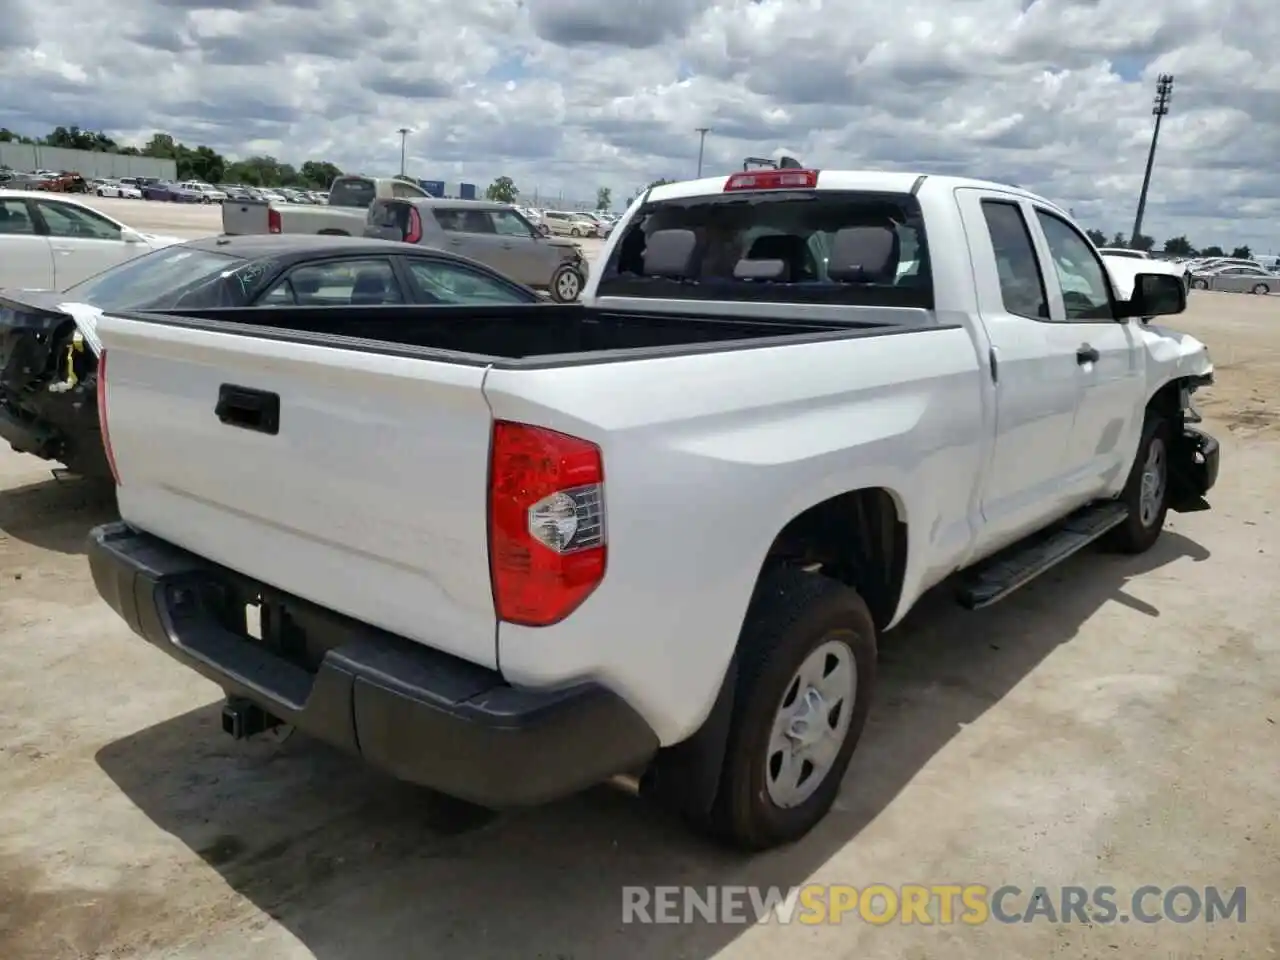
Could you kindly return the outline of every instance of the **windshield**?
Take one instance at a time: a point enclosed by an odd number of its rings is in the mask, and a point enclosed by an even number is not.
[[[245,261],[239,258],[183,246],[175,246],[155,251],[120,264],[67,289],[64,294],[70,299],[110,311],[115,310],[161,309],[174,304],[182,297],[242,265]]]
[[[333,183],[329,196],[328,202],[330,206],[337,206],[357,208],[367,208],[375,198],[376,192],[374,184],[369,180],[362,178],[342,178]]]
[[[596,295],[743,302],[755,301],[933,308],[933,289],[923,219],[916,197],[907,194],[842,191],[759,191],[678,199],[647,204],[631,221],[601,275]],[[830,264],[836,238],[842,229],[878,227],[896,234],[895,248],[875,272],[848,279],[847,264]],[[644,257],[647,238],[659,230],[691,231],[696,239],[687,279],[645,276]],[[781,264],[781,273],[771,278],[735,276],[741,262]]]

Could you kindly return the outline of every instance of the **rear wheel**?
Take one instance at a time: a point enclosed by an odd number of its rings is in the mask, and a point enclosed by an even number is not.
[[[1193,279],[1191,283],[1192,288],[1204,290],[1208,289],[1209,285],[1208,281],[1204,279]]]
[[[713,836],[743,849],[760,850],[795,841],[809,832],[829,813],[867,718],[876,669],[876,628],[865,603],[854,590],[832,579],[789,567],[767,573],[759,584],[744,624],[738,650],[740,661],[733,716],[716,800],[709,815],[697,819],[697,826]]]
[[[559,267],[553,275],[548,288],[551,298],[557,302],[566,303],[576,301],[580,295],[584,284],[582,274],[571,265],[566,264]]]
[[[1264,295],[1269,294],[1269,286],[1264,283],[1258,283],[1253,288],[1252,292],[1257,295]]]

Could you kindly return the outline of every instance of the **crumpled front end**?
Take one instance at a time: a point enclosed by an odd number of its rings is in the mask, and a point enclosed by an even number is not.
[[[96,400],[96,355],[70,315],[43,301],[45,294],[0,294],[0,435],[14,450],[65,464],[71,471],[92,476],[110,476],[99,433]]]

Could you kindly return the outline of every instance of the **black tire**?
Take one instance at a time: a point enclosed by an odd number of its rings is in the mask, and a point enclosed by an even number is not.
[[[1191,287],[1195,289],[1205,290],[1208,289],[1209,285],[1208,281],[1204,279],[1193,279],[1191,282]]]
[[[762,850],[799,840],[827,816],[866,722],[875,680],[877,654],[875,625],[865,603],[856,591],[832,579],[792,568],[781,568],[764,575],[753,598],[742,629],[738,647],[739,667],[733,712],[717,797],[708,816],[695,819],[694,826],[718,840],[748,851]],[[836,757],[810,797],[787,808],[774,802],[769,790],[770,740],[776,715],[798,682],[797,672],[808,656],[830,640],[846,645],[857,675],[849,723]]]
[[[1172,431],[1169,420],[1149,413],[1128,480],[1119,500],[1129,508],[1129,515],[1125,522],[1111,531],[1104,541],[1107,547],[1118,552],[1133,554],[1143,553],[1152,547],[1160,536],[1168,510],[1170,480],[1169,459],[1172,448]],[[1144,521],[1143,500],[1144,477],[1153,446],[1158,443],[1162,446],[1162,491],[1159,496],[1158,506],[1153,512],[1148,510]]]
[[[567,303],[576,301],[580,296],[586,280],[575,267],[569,264],[563,264],[553,273],[548,286],[548,293],[552,300],[559,303]]]
[[[1264,283],[1258,283],[1252,288],[1252,292],[1256,295],[1264,295],[1269,294],[1269,286]]]
[[[103,197],[105,196],[103,190],[99,189],[97,191],[97,196],[99,197]]]

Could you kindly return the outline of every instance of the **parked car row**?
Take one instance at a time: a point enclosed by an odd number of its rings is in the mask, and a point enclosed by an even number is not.
[[[617,215],[603,212],[572,212],[517,206],[516,209],[527,219],[536,225],[544,225],[552,235],[580,238],[605,238],[609,236],[617,220]]]
[[[7,168],[0,170],[0,189],[19,190],[28,190],[63,193],[82,193],[89,192],[89,187],[84,178],[77,172],[41,170],[29,172],[20,172]]]

